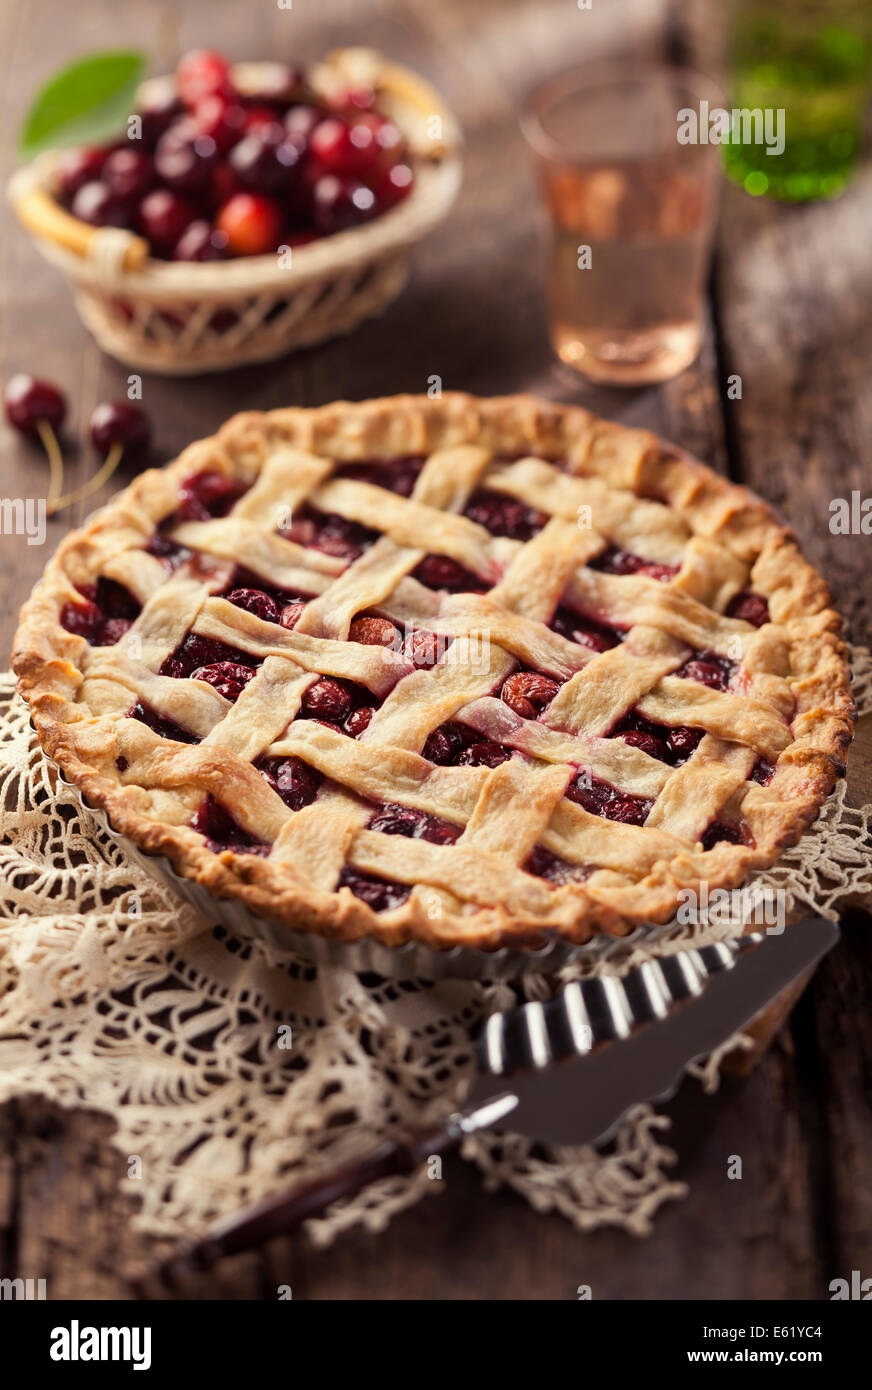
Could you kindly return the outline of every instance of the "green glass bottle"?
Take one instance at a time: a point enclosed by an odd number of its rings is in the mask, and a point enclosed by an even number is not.
[[[766,143],[730,143],[723,146],[727,176],[754,195],[764,194],[789,201],[804,201],[839,196],[857,166],[862,149],[872,52],[872,7],[867,0],[783,0],[779,3],[757,0],[737,0],[733,8],[731,30],[731,100],[733,108],[783,111],[783,149],[769,152]]]

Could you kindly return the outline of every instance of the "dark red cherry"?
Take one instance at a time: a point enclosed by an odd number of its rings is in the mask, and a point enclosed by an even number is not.
[[[198,667],[191,673],[192,677],[207,682],[229,701],[235,701],[248,683],[256,674],[256,670],[251,667],[227,661],[222,661]]]
[[[702,846],[705,851],[710,850],[719,843],[725,843],[739,845],[746,843],[741,829],[737,826],[715,821],[707,829],[702,837]]]
[[[457,765],[462,766],[485,766],[493,769],[506,761],[512,756],[512,750],[496,742],[487,739],[474,743],[464,749],[457,759]]]
[[[424,558],[414,571],[414,577],[427,586],[434,589],[444,589],[454,591],[475,591],[481,588],[479,579],[447,556],[429,555]]]
[[[455,726],[448,724],[438,727],[429,734],[422,750],[422,756],[439,765],[448,765],[465,746],[465,739]]]
[[[302,156],[304,145],[302,138],[291,135],[280,124],[259,126],[249,131],[231,152],[229,163],[241,184],[252,192],[279,196],[289,191],[294,174]]]
[[[153,151],[160,138],[183,111],[182,104],[174,93],[170,92],[156,97],[140,110],[139,115],[141,123],[141,144],[146,150]]]
[[[297,811],[314,801],[323,778],[319,772],[297,757],[282,759],[264,759],[256,766],[265,775],[284,802],[290,809]]]
[[[689,661],[675,673],[682,678],[697,681],[713,689],[725,691],[735,671],[735,663],[712,652],[704,652]]]
[[[646,732],[635,730],[630,730],[620,735],[624,742],[631,746],[639,749],[650,756],[662,761],[669,761],[666,747],[660,739]]]
[[[93,226],[111,226],[121,228],[127,226],[130,219],[129,205],[112,193],[106,184],[101,181],[90,181],[79,188],[72,201],[71,210],[73,216]]]
[[[196,197],[208,188],[212,169],[217,159],[217,146],[211,137],[200,133],[193,121],[185,120],[171,127],[159,140],[154,158],[156,172],[162,181],[172,190],[185,195]]]
[[[375,712],[375,706],[362,706],[352,712],[345,721],[344,726],[345,731],[355,738],[359,737],[368,727]]]
[[[373,190],[379,210],[386,210],[404,199],[411,192],[414,182],[413,169],[406,162],[397,162],[381,172],[373,181]]]
[[[163,718],[150,706],[142,701],[138,701],[127,713],[127,717],[137,719],[162,737],[178,742],[192,744],[200,741],[198,737],[171,721]]]
[[[368,829],[390,835],[400,835],[410,838],[424,839],[432,843],[444,844],[453,843],[461,833],[458,827],[418,809],[387,803],[377,810],[368,823]]]
[[[190,108],[194,108],[208,96],[217,93],[227,96],[233,95],[233,85],[229,61],[224,55],[214,50],[198,49],[186,53],[178,62],[175,75],[176,87],[181,100]]]
[[[226,595],[228,601],[236,606],[249,612],[265,621],[278,623],[282,614],[279,606],[273,598],[265,592],[249,588],[236,588]]]
[[[687,760],[696,749],[703,736],[701,730],[680,726],[670,730],[666,740],[667,750],[673,762],[682,762]]]
[[[340,178],[332,174],[324,174],[315,184],[313,191],[313,217],[316,228],[324,235],[330,235],[365,222],[376,213],[374,194],[368,187],[351,179]]]
[[[226,515],[246,489],[245,485],[215,470],[207,469],[184,480],[179,489],[179,507],[176,515],[179,521],[203,520]]]
[[[185,230],[195,217],[192,205],[178,194],[168,189],[158,189],[148,194],[140,203],[138,216],[140,228],[155,250],[161,254],[170,254]]]
[[[112,193],[120,199],[140,199],[148,192],[154,180],[154,169],[152,161],[148,154],[134,147],[126,149],[122,147],[111,152],[106,159],[102,172],[102,180]]]
[[[190,223],[177,242],[172,255],[172,260],[190,262],[211,262],[226,259],[229,252],[229,241],[226,233],[214,228],[206,220],[197,220]]]
[[[517,540],[528,541],[546,524],[547,516],[511,498],[482,490],[473,495],[465,511],[466,516],[495,535]]]
[[[750,591],[743,591],[734,596],[726,610],[728,616],[740,619],[758,627],[770,621],[768,602],[763,596]]]
[[[209,137],[214,141],[219,153],[226,154],[244,135],[247,127],[248,115],[241,102],[227,98],[218,93],[212,93],[204,98],[196,107],[194,114],[194,122],[200,133]]]
[[[53,384],[26,373],[18,373],[7,383],[4,393],[5,413],[10,424],[25,435],[36,436],[38,421],[45,420],[55,431],[61,426],[66,414],[66,402],[64,396]]]
[[[339,724],[348,718],[353,706],[352,695],[344,685],[331,677],[323,677],[306,689],[301,702],[301,712],[309,717]]]
[[[774,775],[775,769],[774,765],[764,758],[760,757],[756,761],[750,774],[750,779],[763,786],[768,785]]]
[[[613,546],[608,546],[599,556],[588,562],[590,568],[602,572],[618,575],[641,574],[665,583],[678,572],[678,567],[659,563]]]
[[[95,602],[84,597],[81,601],[72,602],[68,601],[63,604],[59,614],[59,620],[62,627],[73,634],[82,637],[92,645],[96,644],[96,640],[103,622],[103,616]]]
[[[107,155],[107,150],[103,147],[81,147],[65,151],[59,158],[57,169],[58,190],[65,201],[69,202],[84,184],[99,180]]]
[[[120,444],[127,455],[143,452],[148,446],[150,439],[150,424],[147,416],[141,409],[126,401],[110,403],[106,402],[97,405],[92,414],[90,424],[90,435],[95,448],[102,454],[108,454],[113,445]]]
[[[364,873],[346,866],[340,877],[338,887],[348,887],[352,893],[366,903],[375,911],[391,910],[405,902],[411,890],[409,886]]]

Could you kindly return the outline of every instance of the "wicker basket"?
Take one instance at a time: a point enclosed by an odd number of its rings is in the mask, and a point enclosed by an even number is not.
[[[369,223],[293,249],[290,256],[265,255],[215,263],[170,263],[150,258],[145,240],[122,229],[89,227],[63,210],[53,196],[56,155],[50,152],[18,170],[9,182],[9,198],[20,220],[33,233],[42,254],[71,278],[79,315],[104,350],[127,365],[167,375],[190,375],[264,361],[349,331],[385,307],[402,290],[408,275],[408,257],[411,246],[447,215],[461,183],[460,135],[455,121],[433,89],[407,69],[388,63],[371,50],[349,49],[337,51],[311,73],[312,84],[323,94],[350,83],[374,86],[380,109],[390,115],[406,137],[416,177],[412,192],[403,202]],[[240,91],[255,94],[268,74],[271,64],[238,64],[233,74]],[[144,84],[141,95],[152,97],[172,86],[172,78],[158,78]]]

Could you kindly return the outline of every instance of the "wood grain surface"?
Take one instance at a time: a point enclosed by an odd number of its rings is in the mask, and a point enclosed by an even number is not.
[[[181,382],[145,376],[142,403],[155,421],[155,462],[165,461],[237,410],[426,390],[429,376],[484,395],[526,390],[586,406],[628,424],[650,426],[778,505],[828,579],[856,642],[869,642],[869,537],[831,535],[828,503],[855,490],[872,495],[872,248],[872,169],[868,165],[839,202],[790,209],[725,188],[704,348],[696,365],[665,387],[632,392],[590,388],[555,362],[548,345],[543,290],[540,217],[534,178],[517,126],[517,103],[538,78],[569,62],[616,53],[690,57],[710,70],[717,64],[717,5],[699,0],[684,6],[617,0],[581,11],[571,0],[322,0],[281,11],[271,0],[220,6],[199,0],[174,8],[148,0],[79,0],[73,9],[42,0],[0,7],[0,172],[13,169],[16,130],[37,83],[74,54],[105,46],[141,45],[161,71],[187,46],[217,45],[239,58],[280,57],[304,61],[340,44],[366,42],[421,70],[440,88],[464,126],[468,144],[465,187],[450,220],[419,249],[411,286],[386,313],[353,336],[266,366]],[[570,1299],[587,1283],[595,1298],[826,1299],[829,1279],[872,1268],[870,919],[859,909],[846,920],[844,942],[828,959],[752,1076],[729,1080],[714,1098],[687,1084],[673,1103],[675,1175],[690,1184],[690,1197],[664,1209],[647,1241],[606,1230],[582,1235],[557,1216],[536,1214],[509,1193],[484,1193],[478,1174],[459,1160],[447,1162],[441,1190],[374,1237],[351,1233],[326,1252],[286,1243],[235,1262],[190,1297],[273,1298],[281,1282],[308,1299]],[[110,1148],[106,1118],[21,1099],[0,1110],[0,1274],[47,1277],[50,1297],[124,1297],[123,1266],[153,1248],[129,1229],[133,1204],[117,1190],[121,1160]],[[72,407],[64,445],[73,486],[96,467],[86,427],[95,402],[125,395],[128,371],[99,353],[76,317],[69,288],[41,258],[2,208],[2,379],[26,369],[62,384]],[[94,505],[93,499],[50,523],[45,548],[0,535],[0,644],[8,651],[18,608],[60,538]],[[44,496],[47,469],[39,454],[4,427],[0,432],[0,465],[5,496]],[[872,741],[864,732],[851,756],[852,804],[872,798]],[[742,399],[727,400],[727,375],[741,375]],[[742,1181],[726,1177],[731,1155],[743,1157]]]

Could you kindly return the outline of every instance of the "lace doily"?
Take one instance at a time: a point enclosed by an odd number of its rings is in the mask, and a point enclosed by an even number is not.
[[[84,1106],[107,1113],[116,1124],[112,1141],[136,1176],[121,1180],[141,1201],[135,1224],[148,1233],[173,1237],[199,1234],[208,1223],[365,1150],[393,1127],[427,1124],[461,1100],[472,1069],[474,1032],[482,1017],[519,997],[507,982],[383,982],[277,955],[210,925],[125,857],[42,756],[10,675],[0,680],[0,1100],[35,1092],[66,1107]],[[668,1177],[676,1157],[662,1142],[670,1121],[643,1104],[628,1115],[609,1149],[543,1149],[522,1136],[479,1135],[467,1140],[462,1153],[482,1170],[487,1185],[508,1184],[539,1211],[557,1211],[584,1231],[608,1224],[646,1235],[661,1204],[685,1194],[685,1185]],[[845,807],[842,782],[805,839],[758,881],[782,892],[787,903],[834,915],[840,899],[872,889],[868,814]],[[358,1222],[375,1231],[429,1190],[423,1173],[382,1181],[308,1226],[319,1245]],[[737,928],[674,924],[653,946],[617,942],[595,961],[568,966],[557,979],[529,975],[519,987],[527,997],[547,997],[562,980],[586,971],[623,970],[651,954],[728,935]],[[872,710],[872,657],[854,651],[856,694],[861,711]],[[697,1074],[712,1085],[723,1049]]]

